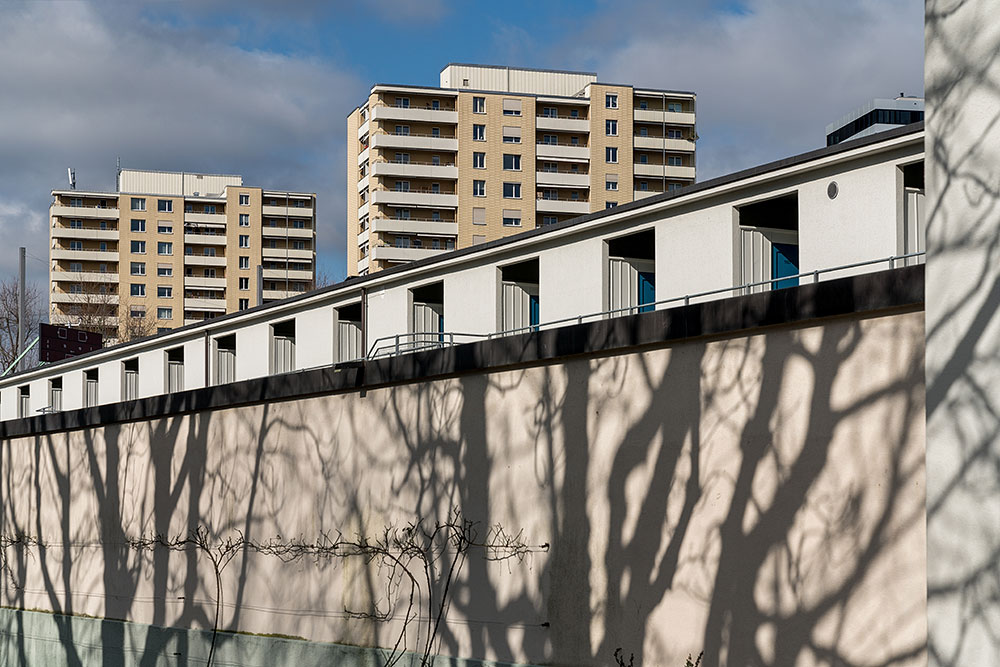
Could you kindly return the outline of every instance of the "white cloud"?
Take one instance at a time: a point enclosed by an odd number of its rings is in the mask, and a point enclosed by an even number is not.
[[[34,256],[47,257],[47,233],[43,233],[51,188],[64,187],[66,166],[74,166],[80,188],[113,189],[117,155],[127,167],[243,174],[248,184],[313,191],[319,195],[318,226],[320,252],[326,271],[342,276],[344,263],[345,167],[344,135],[347,115],[366,90],[358,79],[318,61],[238,48],[201,29],[186,29],[145,21],[122,6],[100,7],[82,3],[35,3],[0,7],[0,23],[6,27],[0,50],[0,198],[0,229],[10,249],[23,243]],[[15,268],[16,252],[0,255],[0,269],[9,272]],[[32,278],[46,281],[45,267],[33,267]],[[24,218],[35,221],[35,230],[23,225]]]
[[[749,0],[737,11],[711,10],[702,3],[677,8],[654,2],[616,3],[614,10],[592,19],[572,40],[559,45],[569,50],[573,68],[591,64],[603,80],[698,92],[699,179],[705,179],[825,145],[825,125],[874,97],[891,97],[901,92],[923,94],[923,0]]]

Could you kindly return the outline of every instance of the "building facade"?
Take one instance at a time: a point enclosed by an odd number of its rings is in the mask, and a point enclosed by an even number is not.
[[[874,99],[826,126],[826,145],[831,146],[846,140],[859,138],[912,123],[924,121],[924,98],[901,95],[893,99]]]
[[[524,230],[558,222],[662,192],[674,191],[695,181],[695,94],[597,82],[597,74],[450,64],[441,71],[439,88],[377,84],[366,101],[348,116],[348,274],[362,275],[450,250],[492,241]]]
[[[53,190],[50,211],[50,323],[73,324],[101,331],[112,338],[126,338],[160,332],[248,308],[312,289],[315,285],[316,197],[311,193],[279,191],[244,185],[241,176],[149,171],[125,169],[118,174],[117,192]]]

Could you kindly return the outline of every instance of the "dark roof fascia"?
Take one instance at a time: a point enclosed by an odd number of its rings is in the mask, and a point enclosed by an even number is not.
[[[104,426],[140,420],[173,417],[189,413],[366,390],[376,388],[569,361],[574,358],[623,354],[702,340],[753,334],[781,327],[813,326],[820,321],[846,317],[869,317],[922,310],[924,306],[925,273],[923,264],[742,296],[464,344],[458,346],[362,362],[354,362],[116,403],[0,422],[0,440]]]

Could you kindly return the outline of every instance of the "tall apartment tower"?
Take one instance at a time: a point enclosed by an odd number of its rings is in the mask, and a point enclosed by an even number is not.
[[[116,192],[53,190],[50,211],[50,323],[75,324],[99,330],[112,338],[163,331],[283,298],[315,287],[316,196],[311,193],[279,191],[244,185],[241,176],[152,171],[120,169]],[[264,279],[258,293],[258,270]]]
[[[477,244],[688,185],[695,181],[695,93],[637,88],[629,85],[599,83],[594,73],[451,64],[440,72],[440,88],[380,84],[373,86],[368,99],[348,116],[348,274],[362,275],[450,250]]]

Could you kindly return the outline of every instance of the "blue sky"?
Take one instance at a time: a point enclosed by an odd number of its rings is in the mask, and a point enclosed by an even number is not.
[[[375,82],[437,85],[439,70],[450,61],[595,71],[603,81],[698,92],[698,178],[705,179],[822,146],[824,125],[873,97],[923,93],[923,0],[746,0],[742,2],[627,0],[471,2],[448,0],[288,1],[248,0],[178,1],[149,3],[33,2],[14,0],[0,4],[0,91],[0,230],[11,248],[24,243],[33,257],[28,274],[42,285],[46,278],[48,192],[63,185],[67,165],[75,167],[80,188],[113,189],[116,157],[127,167],[243,174],[248,184],[313,191],[318,194],[319,269],[335,281],[345,276],[346,210],[346,117]],[[0,268],[8,277],[15,270],[16,252],[0,253]]]

